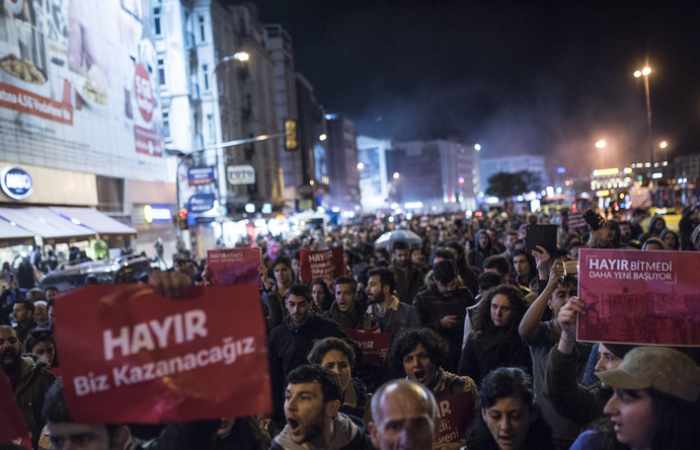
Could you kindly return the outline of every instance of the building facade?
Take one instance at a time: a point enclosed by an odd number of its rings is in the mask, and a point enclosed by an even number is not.
[[[285,119],[299,119],[297,92],[297,83],[294,60],[292,37],[279,25],[275,24],[264,25],[264,41],[271,58],[273,66],[274,104],[275,117],[278,131],[284,129]],[[304,172],[303,174],[304,162],[301,156],[301,152],[289,152],[285,150],[284,140],[280,139],[275,141],[279,163],[279,169],[282,173],[283,196],[286,205],[293,206],[298,197],[298,188],[303,184]]]
[[[326,117],[328,144],[328,168],[330,183],[329,200],[332,207],[343,208],[349,210],[354,210],[360,206],[359,174],[357,167],[358,160],[357,143],[357,135],[355,127],[352,121],[340,115],[327,113]]]
[[[358,153],[358,168],[360,180],[361,201],[363,210],[367,211],[371,211],[389,206],[388,201],[390,181],[387,171],[387,152],[391,150],[392,144],[390,140],[382,140],[360,135],[357,139]]]
[[[0,193],[0,207],[83,207],[100,210],[130,225],[143,208],[156,203],[170,214],[175,205],[174,179],[163,150],[161,105],[158,97],[157,62],[151,27],[151,10],[145,1],[86,0],[78,2],[58,2],[50,8],[30,8],[18,15],[0,14],[3,29],[20,25],[31,28],[33,46],[30,57],[26,57],[25,43],[6,34],[0,37],[5,54],[11,54],[35,68],[32,84],[13,73],[4,71],[0,75],[0,133],[2,140],[0,151],[0,169],[5,175],[20,174],[30,188],[26,196],[14,197]],[[145,250],[152,254],[152,244],[145,232],[129,243],[136,251]],[[59,240],[71,241],[68,233]],[[165,239],[172,237],[163,229]]]
[[[330,180],[328,165],[328,137],[324,111],[316,97],[311,83],[301,74],[296,73],[296,84],[299,118],[299,150],[292,153],[300,163],[300,169],[297,186],[298,198],[296,204],[298,210],[310,209],[325,203],[329,189]]]
[[[387,155],[387,168],[390,175],[389,181],[390,185],[389,189],[391,202],[417,209],[424,208],[436,209],[465,208],[474,209],[478,176],[477,162],[478,154],[473,148],[461,142],[448,140],[395,142]]]
[[[246,204],[280,203],[282,197],[278,168],[277,141],[271,140],[229,147],[223,143],[268,134],[276,134],[279,130],[275,115],[273,91],[273,61],[265,46],[263,28],[254,5],[226,6],[216,0],[151,0],[154,18],[152,24],[156,42],[158,71],[165,122],[166,146],[185,154],[196,152],[184,164],[180,164],[178,174],[181,206],[187,207],[189,199],[198,194],[213,194],[216,199],[205,216],[234,216],[242,211]],[[213,167],[217,176],[209,183],[191,185],[188,171],[192,168]]]
[[[512,156],[507,156],[496,158],[480,158],[480,192],[485,191],[488,186],[488,179],[495,174],[499,172],[513,173],[523,171],[528,171],[538,175],[543,186],[548,185],[548,177],[545,159],[543,156],[535,155],[516,155]]]

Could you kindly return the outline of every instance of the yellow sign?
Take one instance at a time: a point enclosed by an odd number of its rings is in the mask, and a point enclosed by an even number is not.
[[[286,151],[296,151],[299,145],[298,141],[297,130],[297,121],[294,119],[286,119],[285,122],[285,147]]]
[[[619,169],[617,168],[607,168],[605,169],[597,169],[593,171],[593,177],[608,177],[615,176],[619,174]]]

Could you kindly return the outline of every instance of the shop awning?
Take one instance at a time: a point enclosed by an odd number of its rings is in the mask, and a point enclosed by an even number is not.
[[[94,209],[88,208],[51,207],[50,210],[74,224],[79,224],[88,228],[101,235],[133,235],[138,234],[136,230],[116,220],[101,212]]]
[[[14,223],[0,219],[0,246],[14,245],[15,244],[25,242],[32,243],[34,235],[29,231],[20,227],[15,223]]]
[[[0,208],[0,217],[8,222],[14,223],[18,226],[27,230],[33,234],[40,236],[44,239],[63,239],[87,237],[93,236],[95,232],[81,225],[78,225],[66,219],[55,213],[48,208],[36,207],[27,207],[23,208]]]

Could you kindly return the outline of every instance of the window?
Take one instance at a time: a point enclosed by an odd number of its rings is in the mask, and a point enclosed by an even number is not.
[[[163,110],[162,115],[162,121],[163,135],[166,139],[170,137],[170,124],[169,111],[167,110]]]
[[[165,67],[165,63],[163,58],[158,58],[157,60],[158,80],[160,85],[165,85],[166,83]]]
[[[210,89],[209,77],[208,70],[208,65],[203,63],[202,68],[204,90],[207,91]]]
[[[216,138],[215,133],[215,126],[213,114],[207,114],[207,118],[208,138],[208,142],[211,143],[215,142]]]
[[[153,10],[153,15],[154,33],[157,37],[162,35],[161,14],[161,8],[159,7],[154,7]]]
[[[200,42],[204,42],[206,41],[205,26],[205,20],[204,16],[200,15],[198,17],[199,30],[200,38]]]

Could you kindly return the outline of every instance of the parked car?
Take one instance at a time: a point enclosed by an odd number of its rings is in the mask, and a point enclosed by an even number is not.
[[[61,293],[90,283],[97,284],[131,283],[148,276],[151,270],[151,260],[141,253],[140,255],[128,255],[107,261],[92,261],[69,265],[64,265],[44,276],[39,283],[41,288],[56,287]]]

